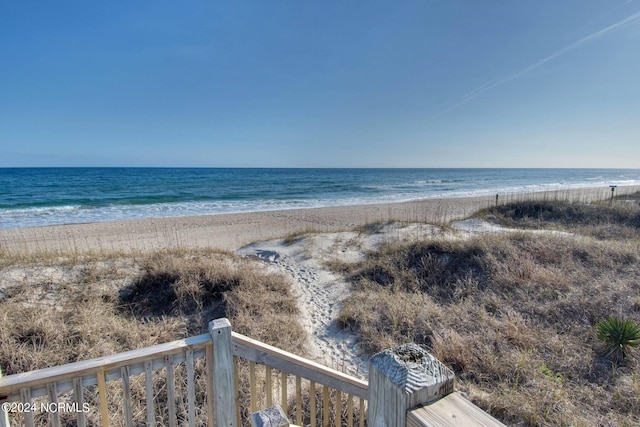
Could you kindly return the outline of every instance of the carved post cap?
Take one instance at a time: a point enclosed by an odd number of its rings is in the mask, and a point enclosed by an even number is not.
[[[439,399],[453,392],[454,375],[452,371],[421,347],[413,343],[409,343],[376,354],[370,359],[369,380],[369,398],[368,419],[371,426],[378,427],[404,427],[406,423],[406,411],[417,406],[427,404]]]
[[[251,423],[253,427],[287,427],[291,425],[281,406],[276,404],[276,405],[270,407],[260,411],[254,412],[251,416]]]
[[[214,332],[221,333],[217,331],[220,331],[227,328],[231,328],[231,326],[230,321],[226,318],[219,318],[209,322],[209,331],[213,336]]]

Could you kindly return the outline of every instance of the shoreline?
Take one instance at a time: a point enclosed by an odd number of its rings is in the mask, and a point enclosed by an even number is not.
[[[145,251],[175,248],[210,248],[233,251],[253,242],[280,238],[300,232],[330,232],[343,231],[370,223],[385,221],[442,223],[465,218],[479,210],[496,204],[496,196],[477,196],[452,198],[430,198],[416,201],[255,212],[141,219],[123,221],[57,225],[37,227],[0,230],[0,250],[12,254],[100,252],[105,251]],[[611,194],[609,187],[589,187],[585,188],[523,193],[500,194],[497,202],[501,204],[524,199],[581,201],[586,202],[606,200]],[[640,186],[617,186],[616,196],[633,193],[640,190]]]

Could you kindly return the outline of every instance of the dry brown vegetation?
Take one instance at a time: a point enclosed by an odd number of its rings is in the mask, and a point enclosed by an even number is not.
[[[637,206],[614,207],[545,202],[530,202],[498,207],[487,212],[497,221],[512,225],[526,223],[528,227],[564,229],[582,234],[571,237],[521,232],[497,235],[486,235],[464,240],[435,240],[409,244],[389,244],[369,254],[368,259],[354,266],[342,266],[354,283],[354,292],[344,304],[340,317],[341,325],[358,330],[365,351],[371,353],[409,341],[425,345],[432,353],[457,373],[457,389],[465,391],[474,402],[509,425],[640,425],[640,365],[637,357],[618,367],[599,357],[599,343],[595,334],[595,323],[611,314],[640,321],[640,244],[637,233],[640,211]]]
[[[592,205],[553,201],[512,203],[486,210],[480,214],[496,223],[530,229],[553,229],[574,232],[574,237],[521,233],[481,236],[465,240],[438,239],[411,244],[388,244],[357,265],[334,264],[354,282],[354,292],[344,304],[339,319],[343,326],[359,331],[364,351],[371,353],[412,340],[423,345],[457,373],[457,386],[481,407],[510,425],[640,425],[640,363],[637,356],[616,367],[600,357],[594,325],[611,314],[640,321],[640,213],[636,202],[621,202]],[[283,278],[266,272],[257,264],[229,253],[200,250],[177,250],[145,254],[61,254],[16,258],[0,251],[0,365],[6,375],[120,352],[202,333],[208,321],[222,315],[230,318],[234,330],[300,355],[305,335],[298,322],[296,302]],[[133,397],[144,404],[144,383],[139,377],[132,384]],[[153,385],[157,401],[167,398],[162,376]],[[185,387],[183,367],[176,370],[178,392]],[[201,374],[196,393],[202,398],[205,388]],[[363,233],[375,230],[375,224],[360,228]],[[241,380],[246,381],[246,368],[240,369]],[[94,389],[85,398],[96,401]],[[122,423],[114,411],[113,425]],[[302,234],[291,234],[288,238],[293,242]],[[97,423],[97,415],[92,414],[89,422]],[[116,408],[122,404],[116,399],[111,404]],[[136,420],[145,422],[142,411]],[[204,369],[200,360],[196,371]]]
[[[637,201],[640,197],[640,193],[634,193],[623,198],[597,203],[590,204],[565,201],[529,201],[507,204],[489,208],[478,213],[478,215],[487,216],[492,220],[503,225],[528,229],[555,228],[590,236],[600,239],[640,239],[640,209]]]
[[[0,361],[4,373],[9,374],[111,354],[173,340],[204,332],[208,321],[221,316],[229,317],[236,330],[284,349],[298,352],[306,336],[295,320],[297,313],[296,301],[290,293],[287,282],[280,276],[266,273],[250,260],[244,260],[227,253],[208,251],[173,251],[156,253],[139,258],[91,259],[69,265],[66,259],[34,261],[29,265],[6,265],[2,271],[4,283],[0,295]]]
[[[0,364],[5,375],[92,358],[171,341],[204,332],[209,321],[216,317],[227,316],[236,331],[300,355],[306,335],[297,321],[298,308],[287,283],[280,275],[267,274],[259,263],[237,257],[228,253],[200,250],[180,250],[127,257],[106,255],[62,257],[50,255],[27,260],[4,258],[1,273],[0,305]],[[144,404],[144,382],[142,377],[132,379],[132,394],[135,401]],[[167,398],[163,375],[154,379],[154,393],[159,403]],[[186,387],[184,365],[176,369],[177,394]],[[97,394],[91,387],[84,398],[97,410]],[[204,375],[198,375],[197,394],[203,401],[205,394]],[[119,393],[113,392],[112,408],[120,408]],[[118,411],[113,411],[112,423],[119,426],[122,422]],[[184,420],[186,404],[179,405],[179,419]],[[138,411],[134,421],[144,423],[144,411]],[[97,413],[90,413],[88,422],[97,424]],[[201,359],[196,366],[196,372],[203,372],[204,367]],[[42,414],[37,423],[47,425],[46,417]],[[74,423],[66,413],[62,421]],[[160,424],[167,414],[158,414]],[[114,390],[119,385],[109,384]],[[199,417],[205,417],[200,408]]]

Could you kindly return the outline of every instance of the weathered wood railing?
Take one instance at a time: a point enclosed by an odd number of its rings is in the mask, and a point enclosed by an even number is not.
[[[356,423],[363,427],[365,422],[365,403],[368,396],[368,386],[366,381],[351,376],[236,333],[233,333],[233,354],[248,361],[249,391],[250,398],[249,409],[251,413],[278,402],[290,414],[295,414],[292,418],[299,426],[304,423],[314,427],[318,425],[328,426],[331,420],[334,425],[346,425],[351,427]],[[259,396],[257,384],[259,377],[256,364],[264,365],[263,388],[265,396]],[[303,379],[308,386],[303,394]],[[288,392],[291,384],[291,393]]]
[[[248,414],[278,401],[299,424],[305,422],[312,426],[328,426],[331,418],[337,425],[364,425],[365,402],[367,397],[367,382],[257,341],[235,332],[231,333],[231,348],[234,364],[229,364],[214,356],[215,337],[213,324],[220,320],[212,322],[209,333],[177,341],[90,360],[8,376],[0,379],[0,402],[10,403],[8,414],[14,421],[27,426],[42,425],[58,426],[75,417],[78,427],[89,424],[106,426],[113,424],[130,426],[142,423],[149,425],[206,425],[213,426],[217,408],[223,404],[214,399],[215,372],[231,373],[234,385],[233,397],[236,425],[248,425]]]
[[[228,319],[218,319],[210,323],[209,333],[185,339],[119,354],[0,378],[0,427],[16,422],[27,426],[42,425],[62,426],[75,421],[78,426],[95,425],[181,425],[234,426],[249,425],[251,413],[279,404],[297,425],[324,426],[334,425],[390,427],[453,426],[464,420],[464,425],[502,426],[499,422],[453,391],[453,373],[420,347],[410,344],[379,353],[371,359],[368,382],[345,374],[231,331]]]
[[[190,425],[195,425],[196,388],[195,383],[195,362],[205,358],[210,366],[212,358],[212,341],[208,333],[198,336],[114,355],[4,377],[0,379],[0,399],[13,405],[8,406],[11,412],[15,412],[26,426],[34,426],[36,418],[55,426],[61,425],[61,416],[66,418],[75,417],[78,426],[86,426],[89,418],[91,424],[96,424],[98,418],[103,426],[109,425],[110,419],[121,418],[127,426],[134,424],[134,410],[144,406],[146,425],[164,424],[174,426],[178,423],[176,400],[175,371],[181,364],[186,373],[186,416]],[[164,371],[164,380],[166,395],[166,408],[157,408],[153,397],[157,393],[160,371]],[[132,396],[132,379],[142,375],[144,382],[137,381],[145,395],[145,406],[138,401],[139,396]],[[119,392],[109,383],[120,382]],[[109,400],[121,402],[121,407],[114,407]],[[158,422],[158,417],[166,412],[166,417],[162,416]],[[91,399],[91,404],[87,400],[87,393]],[[208,386],[212,381],[205,381]]]

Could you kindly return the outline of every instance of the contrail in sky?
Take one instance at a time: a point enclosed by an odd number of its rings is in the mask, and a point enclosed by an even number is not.
[[[599,21],[620,9],[627,6],[627,5],[633,1],[634,0],[627,0],[626,2],[619,5],[597,17],[593,19],[571,33],[571,34],[575,34],[578,33],[584,29]]]
[[[552,60],[561,56],[583,44],[590,41],[601,37],[624,26],[640,19],[640,12],[636,12],[619,21],[580,39],[572,43],[516,73],[502,79],[488,82],[474,89],[463,96],[462,100],[450,107],[431,116],[428,120],[430,121],[471,101],[478,96],[496,87],[513,80],[543,65]],[[630,0],[623,5],[630,3]]]

